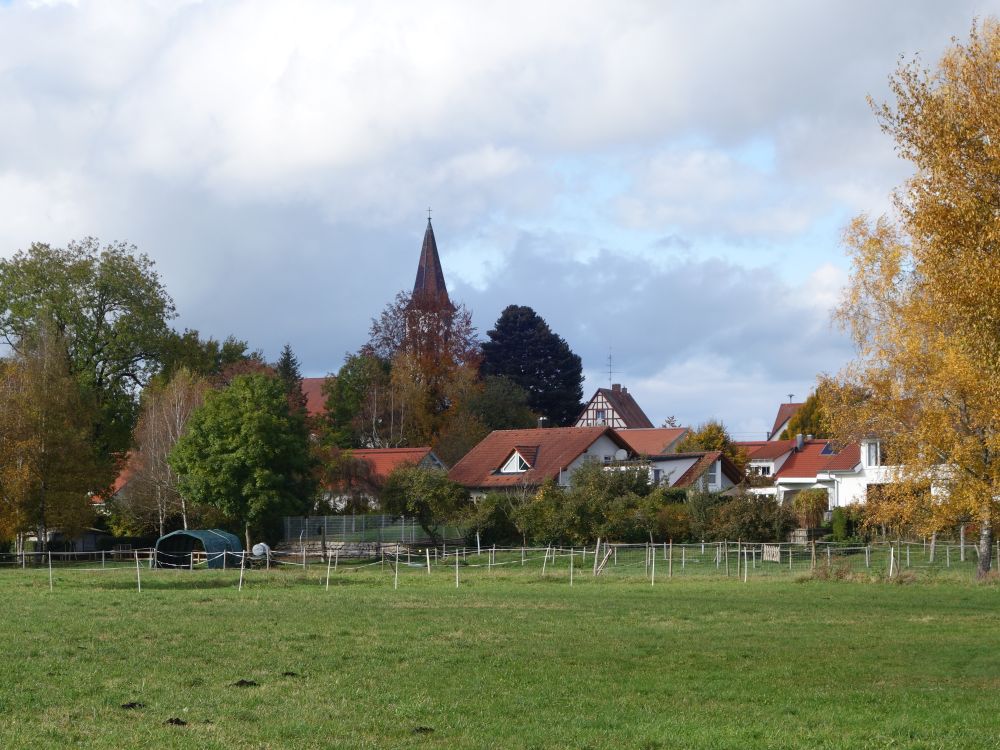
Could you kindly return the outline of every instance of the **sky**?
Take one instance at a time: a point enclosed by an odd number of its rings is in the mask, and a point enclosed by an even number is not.
[[[174,325],[218,338],[234,334],[272,359],[289,342],[309,377],[334,372],[366,340],[369,321],[401,290],[412,288],[429,206],[451,296],[469,307],[482,337],[509,303],[533,307],[584,361],[586,398],[610,381],[624,383],[656,425],[671,416],[687,426],[718,418],[740,439],[764,438],[781,400],[806,398],[820,373],[838,371],[853,355],[851,343],[829,318],[850,272],[840,237],[852,216],[890,212],[890,194],[910,173],[873,117],[868,100],[887,101],[889,77],[902,57],[934,65],[952,37],[967,38],[973,19],[1000,13],[1000,0],[674,2],[452,1],[212,0],[0,0],[0,254],[7,257],[37,241],[59,246],[86,236],[131,242],[152,258],[178,309]]]

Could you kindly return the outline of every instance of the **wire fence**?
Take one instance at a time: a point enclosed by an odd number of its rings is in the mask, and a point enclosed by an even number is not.
[[[284,517],[284,544],[324,541],[385,544],[390,543],[431,545],[434,541],[415,518],[382,514],[348,514],[344,515],[293,517]],[[436,530],[438,539],[458,542],[465,538],[467,530],[459,527],[443,526]]]
[[[162,582],[178,571],[197,571],[212,567],[229,573],[240,590],[247,583],[262,584],[298,571],[300,578],[327,587],[347,577],[371,575],[387,579],[395,589],[418,577],[425,581],[447,580],[455,585],[496,579],[561,581],[574,585],[606,581],[641,582],[653,585],[674,579],[726,579],[746,583],[752,580],[792,578],[806,574],[840,578],[862,575],[885,579],[950,574],[954,577],[972,577],[979,564],[977,546],[898,541],[856,545],[728,542],[636,544],[598,543],[583,547],[563,546],[483,547],[386,544],[373,553],[356,554],[356,546],[334,545],[318,550],[303,545],[299,550],[272,551],[256,556],[248,552],[158,552],[152,549],[106,552],[31,552],[0,555],[0,575],[17,571],[36,576],[47,572],[49,588],[77,573],[124,572],[135,575],[135,585],[141,592],[142,580]],[[995,545],[995,563],[1000,571],[1000,541]]]

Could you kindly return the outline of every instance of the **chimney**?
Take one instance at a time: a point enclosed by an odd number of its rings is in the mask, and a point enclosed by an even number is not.
[[[812,434],[807,434],[806,436],[806,440],[808,441],[812,441],[814,439],[814,435]]]
[[[538,418],[538,421],[537,425],[538,429],[544,429],[549,418],[543,416]]]
[[[627,388],[623,387],[621,390],[621,391],[623,394],[627,394],[628,393]]]
[[[796,451],[801,452],[804,447],[804,439],[803,434],[799,433],[795,437],[796,443]]]
[[[611,388],[613,392],[619,392],[623,389],[621,389],[621,384],[615,383],[616,384],[612,384],[612,388]]]

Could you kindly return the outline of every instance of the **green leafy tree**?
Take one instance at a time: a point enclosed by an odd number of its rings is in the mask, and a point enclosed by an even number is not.
[[[733,540],[740,539],[757,542],[784,542],[796,525],[795,516],[790,508],[777,502],[773,497],[743,494],[726,501],[715,508],[712,520],[712,529],[710,537],[719,540]]]
[[[404,423],[407,413],[405,401],[393,384],[391,364],[373,354],[348,354],[336,377],[328,379],[325,385],[326,409],[324,442],[343,448],[397,447],[405,444]]]
[[[677,452],[721,451],[728,458],[739,468],[743,470],[747,462],[747,458],[744,452],[732,439],[724,425],[716,420],[710,420],[688,432],[684,438],[677,446]]]
[[[16,351],[44,321],[51,321],[66,344],[70,372],[93,397],[98,409],[93,432],[100,453],[109,456],[127,449],[137,413],[137,392],[159,368],[169,334],[167,321],[175,316],[174,306],[149,258],[126,243],[114,243],[101,247],[97,239],[89,238],[61,249],[38,243],[8,259],[0,260],[0,335]]]
[[[534,412],[547,418],[556,426],[571,425],[580,413],[582,396],[582,363],[579,356],[573,353],[564,339],[552,331],[546,322],[531,307],[510,305],[501,314],[493,328],[487,334],[489,340],[482,344],[483,357],[481,371],[484,376],[504,376],[528,393],[528,407]]]
[[[168,382],[178,370],[185,369],[194,375],[206,377],[218,376],[229,367],[254,356],[249,350],[248,343],[231,336],[220,342],[214,338],[202,339],[197,330],[186,329],[181,333],[169,331],[162,356],[162,366],[156,378],[162,382]]]
[[[253,374],[237,376],[227,388],[207,393],[204,404],[189,418],[187,430],[177,442],[169,458],[170,465],[179,476],[179,492],[193,502],[217,508],[246,532],[248,546],[251,532],[273,542],[278,536],[281,516],[303,514],[311,507],[314,491],[308,432],[302,415],[290,410],[282,382],[275,377]]]
[[[387,478],[381,490],[381,506],[387,513],[414,517],[436,544],[442,540],[441,529],[448,524],[456,523],[467,517],[469,503],[468,494],[464,487],[448,479],[446,470],[426,469],[411,466],[396,468]]]
[[[35,531],[43,550],[47,546],[50,531],[56,528],[70,538],[94,520],[90,495],[98,492],[110,481],[109,466],[96,454],[92,439],[92,427],[96,409],[91,394],[84,391],[69,370],[65,343],[53,326],[43,326],[18,343],[17,352],[0,367],[0,538],[23,534],[30,529]]]
[[[820,391],[816,391],[810,395],[789,421],[788,425],[779,438],[785,440],[793,438],[798,434],[811,435],[816,438],[827,438],[831,437],[829,421],[820,396]]]

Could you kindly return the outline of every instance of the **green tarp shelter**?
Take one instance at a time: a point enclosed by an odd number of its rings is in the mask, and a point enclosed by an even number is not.
[[[243,551],[242,545],[238,537],[228,532],[217,529],[179,530],[165,535],[158,539],[155,546],[155,566],[165,568],[187,568],[191,566],[192,553],[205,551],[209,568],[240,567],[240,557],[236,554]]]

